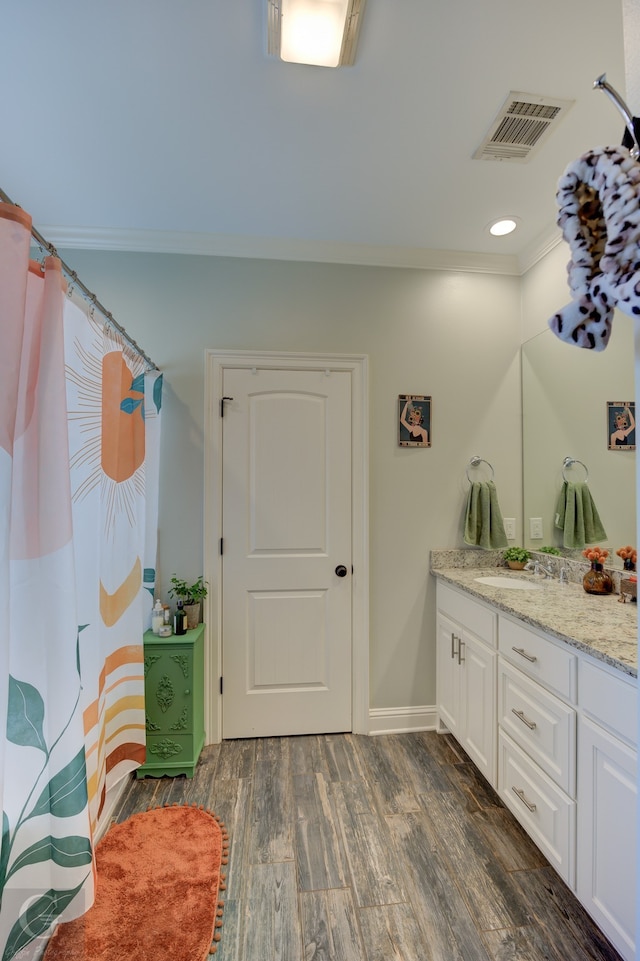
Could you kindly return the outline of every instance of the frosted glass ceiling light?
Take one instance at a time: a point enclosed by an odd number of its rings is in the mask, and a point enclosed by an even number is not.
[[[517,228],[517,221],[513,218],[503,218],[492,223],[489,227],[489,232],[494,236],[504,236],[509,234]]]
[[[285,61],[331,67],[353,64],[362,10],[365,0],[267,0],[267,39],[268,53]]]

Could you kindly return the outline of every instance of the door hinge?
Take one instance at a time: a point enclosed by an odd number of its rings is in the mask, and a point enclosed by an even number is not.
[[[220,401],[220,417],[224,417],[224,405],[225,401],[229,401],[233,400],[233,397],[227,396],[223,396]]]
[[[222,537],[220,538],[219,551],[220,555],[223,555],[223,539]]]
[[[221,696],[223,693],[223,676],[220,676],[219,686],[220,694]]]

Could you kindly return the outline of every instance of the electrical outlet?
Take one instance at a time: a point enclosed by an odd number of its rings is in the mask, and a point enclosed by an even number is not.
[[[534,540],[537,539],[543,539],[543,523],[542,518],[530,518],[530,539]]]
[[[516,535],[515,532],[515,518],[503,518],[504,527],[505,533],[507,540],[515,540]]]

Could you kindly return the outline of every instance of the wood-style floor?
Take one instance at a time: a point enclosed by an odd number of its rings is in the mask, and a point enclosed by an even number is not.
[[[117,821],[157,803],[201,803],[221,816],[230,833],[231,845],[223,934],[215,961],[544,961],[619,961],[617,954],[451,737],[430,732],[373,737],[334,735],[227,741],[204,750],[193,779],[167,778],[133,781],[119,804]]]

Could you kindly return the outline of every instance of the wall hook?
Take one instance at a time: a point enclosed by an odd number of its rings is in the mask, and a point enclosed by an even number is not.
[[[640,147],[636,135],[634,124],[634,119],[627,105],[615,89],[606,81],[606,74],[603,74],[594,81],[593,87],[604,91],[609,97],[623,116],[628,131],[631,137],[632,145],[630,149],[631,156],[636,160],[640,155]]]

